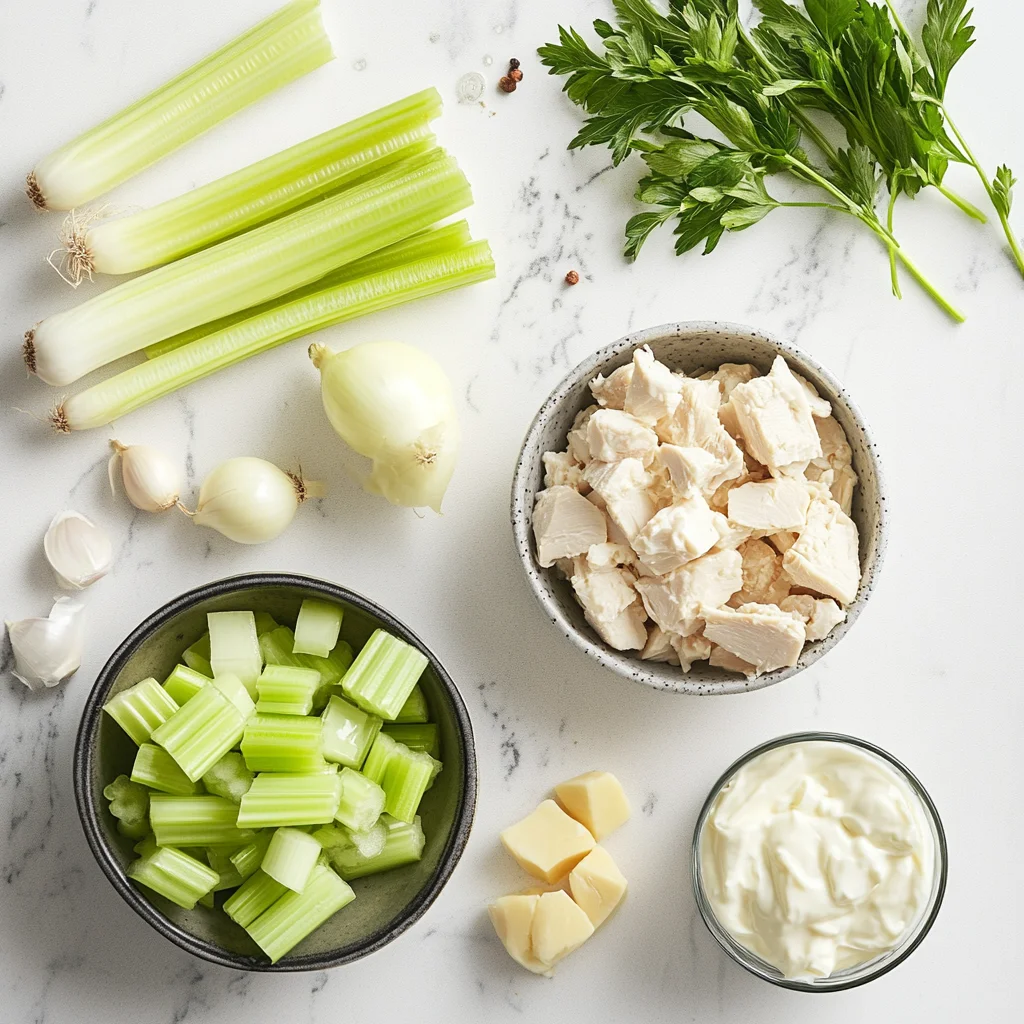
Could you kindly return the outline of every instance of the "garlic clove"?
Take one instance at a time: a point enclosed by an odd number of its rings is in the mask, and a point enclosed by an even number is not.
[[[48,618],[32,618],[6,623],[14,655],[15,666],[11,673],[32,690],[55,686],[71,676],[80,667],[84,638],[83,603],[80,599],[65,596],[56,598]]]
[[[108,465],[108,472],[112,491],[116,490],[115,483],[119,461],[123,486],[129,501],[138,509],[149,512],[163,511],[178,503],[182,484],[182,474],[180,468],[160,450],[148,445],[125,445],[113,438],[110,443],[114,450]]]
[[[111,543],[106,533],[86,516],[69,509],[55,516],[45,534],[43,544],[45,555],[56,575],[58,582],[64,589],[82,590],[106,575],[112,565],[113,555]]]

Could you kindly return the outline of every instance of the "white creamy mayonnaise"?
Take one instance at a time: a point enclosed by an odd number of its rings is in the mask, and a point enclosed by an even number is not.
[[[927,813],[919,797],[895,769],[866,750],[839,741],[794,742],[763,753],[740,768],[720,792],[703,826],[700,844],[700,863],[705,893],[721,926],[739,943],[790,978],[823,978],[892,950],[919,921],[929,904],[935,868],[935,845]]]

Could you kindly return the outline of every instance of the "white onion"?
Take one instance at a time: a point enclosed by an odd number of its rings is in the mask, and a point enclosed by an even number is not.
[[[43,546],[45,555],[55,574],[59,583],[64,589],[79,590],[86,588],[107,574],[112,564],[113,556],[111,543],[106,533],[87,517],[73,510],[68,510],[60,513],[53,519],[44,536]]]
[[[138,509],[149,512],[163,511],[178,504],[182,482],[181,468],[156,448],[146,445],[125,445],[113,438],[110,443],[115,451],[107,465],[112,491],[119,460],[123,486],[129,501]]]

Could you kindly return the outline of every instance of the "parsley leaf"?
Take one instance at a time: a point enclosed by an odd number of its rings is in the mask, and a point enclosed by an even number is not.
[[[944,95],[950,71],[972,45],[974,29],[969,21],[974,9],[965,13],[966,0],[928,0],[926,21],[922,31],[923,46],[928,56],[936,89],[936,95],[940,100]]]

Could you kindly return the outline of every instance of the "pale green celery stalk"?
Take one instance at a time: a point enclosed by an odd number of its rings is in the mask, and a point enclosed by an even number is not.
[[[418,683],[413,689],[405,703],[395,718],[396,723],[425,723],[429,721],[429,710],[424,692]]]
[[[222,909],[238,925],[245,928],[289,891],[285,886],[268,876],[260,870],[255,870],[225,902]]]
[[[281,306],[298,298],[316,293],[330,287],[384,271],[392,270],[405,264],[451,252],[469,244],[471,239],[468,223],[464,219],[453,223],[429,229],[379,250],[334,270],[311,284],[258,306],[249,308],[181,333],[147,347],[145,351],[147,357],[152,358],[240,322]]]
[[[241,714],[245,722],[255,713],[255,704],[246,687],[236,674],[226,672],[218,675],[211,681],[210,685],[222,692]]]
[[[416,817],[412,823],[401,822],[385,814],[380,819],[387,831],[383,851],[369,858],[361,854],[350,835],[346,836],[343,829],[319,830],[313,834],[322,844],[333,867],[344,879],[350,880],[400,867],[421,860],[425,840],[420,817]]]
[[[268,829],[257,834],[255,839],[230,855],[230,859],[243,879],[247,879],[260,867],[273,833]]]
[[[386,795],[385,809],[388,814],[401,821],[412,822],[424,793],[441,769],[440,763],[426,753],[411,750],[402,743],[396,743],[387,761],[383,778],[379,783]]]
[[[118,831],[122,834],[137,839],[146,835],[150,830],[149,818],[150,792],[145,786],[131,780],[126,775],[120,775],[104,788],[103,795],[109,802],[109,810],[117,822]]]
[[[241,752],[249,769],[256,772],[286,772],[293,773],[312,772],[325,765],[322,752],[321,723],[320,718],[312,717],[256,713],[247,723],[241,742]]]
[[[166,750],[152,743],[143,743],[139,747],[132,769],[131,781],[164,793],[182,795],[188,795],[198,793],[200,786],[189,779]]]
[[[27,193],[38,208],[71,210],[101,195],[251,103],[331,60],[334,55],[321,23],[318,0],[295,0],[172,80],[41,160],[27,178]]]
[[[381,730],[382,718],[366,712],[338,696],[332,694],[322,715],[323,756],[328,760],[353,769],[359,769],[363,764],[377,734]]]
[[[207,619],[210,638],[211,655],[210,659],[215,677],[224,674],[233,674],[239,678],[252,698],[256,698],[256,683],[263,665],[253,611],[208,612]]]
[[[243,846],[254,838],[254,832],[237,824],[238,806],[227,799],[210,795],[176,796],[155,793],[150,799],[150,821],[157,844],[161,846],[224,846],[235,848]]]
[[[308,882],[322,850],[320,844],[308,833],[292,828],[284,827],[275,830],[269,844],[261,866],[263,872],[295,892],[302,892]]]
[[[152,739],[167,750],[191,780],[197,781],[242,738],[245,726],[245,719],[239,709],[211,682],[177,711],[153,733]]]
[[[218,875],[218,879],[213,888],[214,892],[237,888],[244,880],[231,859],[231,851],[223,847],[209,847],[206,851],[206,858],[209,865]]]
[[[341,785],[341,797],[335,819],[354,831],[364,832],[372,828],[376,823],[384,809],[386,794],[380,785],[354,770],[346,767],[339,774]]]
[[[288,892],[247,927],[248,933],[273,962],[277,962],[304,938],[356,897],[351,887],[328,867],[317,863],[302,893]]]
[[[240,827],[258,828],[325,824],[333,820],[340,800],[340,782],[337,773],[320,772],[316,773],[263,773],[257,776],[238,809],[238,823]]]
[[[312,708],[314,694],[320,684],[320,674],[316,669],[278,665],[266,665],[257,682],[258,698],[256,709],[259,714],[269,714],[303,716],[308,715]]]
[[[218,880],[218,873],[202,862],[177,849],[171,848],[159,848],[151,841],[140,845],[141,856],[128,865],[127,874],[129,878],[161,895],[185,909],[192,909],[199,900],[211,893]]]
[[[494,262],[487,242],[477,242],[457,250],[335,286],[292,301],[137,365],[60,402],[50,418],[57,431],[66,432],[103,426],[163,396],[243,360],[318,329],[421,298],[494,278]]]
[[[182,661],[190,668],[210,678],[214,677],[210,662],[210,640],[208,631],[183,652]]]
[[[202,777],[202,782],[208,793],[222,797],[238,804],[250,787],[255,774],[248,768],[242,754],[230,750],[220,758]]]
[[[212,681],[212,676],[207,676],[184,665],[177,665],[162,685],[179,707],[183,705],[206,684]]]
[[[362,708],[388,720],[394,720],[402,708],[426,666],[427,658],[422,652],[382,629],[377,629],[360,651],[342,681],[342,687],[348,698]]]
[[[354,659],[351,645],[344,641],[339,641],[326,659],[313,655],[298,655],[293,652],[294,634],[288,627],[282,627],[259,639],[266,664],[313,668],[320,674],[320,682],[313,696],[313,710],[318,711],[325,707],[332,688],[338,684]]]
[[[28,368],[46,382],[61,387],[110,362],[184,330],[268,300],[315,281],[333,269],[416,232],[472,203],[469,185],[453,159],[442,152],[429,158],[399,162],[400,173],[381,175],[374,183],[345,191],[111,288],[70,310],[44,319],[26,334],[23,355]]]
[[[279,627],[279,624],[270,613],[263,611],[254,611],[254,619],[257,635],[261,636],[265,633],[270,632]]]
[[[309,654],[327,658],[337,643],[343,618],[343,609],[338,605],[330,602],[307,598],[303,600],[299,610],[294,631],[293,654]]]
[[[154,678],[150,677],[117,694],[102,708],[138,745],[148,741],[155,730],[178,711],[178,705]]]
[[[326,826],[314,832],[313,836],[323,847],[325,856],[329,862],[337,861],[341,867],[350,866],[378,856],[385,848],[388,830],[382,821],[379,820],[367,830],[355,830],[343,825]]]
[[[215,901],[213,892],[212,890],[197,900],[197,904],[208,909],[215,909]]]
[[[390,759],[396,753],[399,743],[390,736],[383,732],[379,732],[375,738],[373,743],[361,769],[362,774],[379,785],[383,782]]]
[[[403,744],[412,750],[426,753],[436,759],[440,759],[440,748],[439,727],[433,723],[414,724],[410,723],[388,723],[383,726],[383,730],[395,740]]]
[[[441,97],[431,88],[344,124],[247,167],[146,210],[119,217],[84,224],[73,216],[64,231],[71,235],[69,251],[81,253],[80,273],[128,274],[166,263],[281,215],[318,196],[340,189],[409,155],[409,146],[427,147],[435,142],[427,123],[441,112]]]

